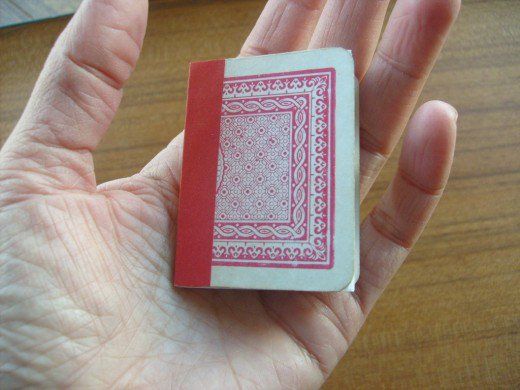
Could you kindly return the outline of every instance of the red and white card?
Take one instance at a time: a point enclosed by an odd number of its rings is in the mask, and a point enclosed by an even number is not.
[[[281,54],[191,63],[190,70],[183,164],[181,182],[174,274],[174,285],[182,287],[201,287],[316,291],[353,290],[359,268],[359,212],[358,185],[359,147],[357,124],[357,84],[351,52],[338,48],[330,48]]]

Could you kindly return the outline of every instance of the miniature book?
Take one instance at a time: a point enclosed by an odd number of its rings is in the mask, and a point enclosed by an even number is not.
[[[192,63],[190,69],[187,103],[187,110],[174,265],[174,286],[187,287],[320,291],[353,290],[359,271],[359,147],[357,123],[357,84],[351,52],[340,48],[314,50]]]

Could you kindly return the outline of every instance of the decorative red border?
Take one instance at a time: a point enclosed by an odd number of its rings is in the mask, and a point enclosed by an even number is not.
[[[329,207],[329,224],[330,232],[328,237],[329,241],[327,246],[329,249],[329,261],[325,264],[300,264],[306,261],[303,259],[299,259],[297,264],[290,260],[279,260],[280,262],[273,264],[276,259],[272,259],[263,261],[245,261],[235,260],[229,261],[217,260],[213,259],[213,265],[224,266],[249,266],[260,267],[283,268],[313,268],[328,269],[333,267],[334,261],[334,229],[335,173],[335,79],[335,70],[332,68],[324,69],[313,69],[301,71],[267,74],[251,76],[226,78],[224,82],[234,81],[255,80],[269,78],[283,78],[298,75],[329,72],[330,76],[330,85],[329,118],[328,122],[329,126],[327,134],[329,151],[328,156],[329,160],[330,178],[330,188],[328,194],[328,199],[326,207]],[[244,88],[239,91],[240,97],[246,98],[248,95],[248,86],[246,82],[239,86]],[[255,94],[257,91],[252,87],[251,95]],[[226,84],[224,84],[224,94],[226,94]],[[258,83],[255,87],[257,89]]]

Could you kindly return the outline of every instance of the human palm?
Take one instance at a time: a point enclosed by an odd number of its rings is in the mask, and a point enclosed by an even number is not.
[[[122,96],[122,88],[138,58],[146,26],[147,1],[93,0],[84,2],[54,47],[19,123],[0,152],[0,350],[1,384],[7,386],[93,386],[215,387],[312,388],[322,384],[355,337],[372,306],[421,233],[441,195],[449,173],[455,141],[456,111],[444,102],[428,102],[420,108],[409,123],[398,170],[388,190],[361,226],[361,275],[354,293],[323,293],[191,290],[172,288],[171,271],[176,222],[178,185],[182,153],[182,133],[138,174],[97,186],[91,154],[110,124]],[[242,50],[242,56],[325,46],[342,46],[353,50],[360,86],[361,198],[367,193],[403,131],[420,92],[458,10],[458,0],[398,0],[382,39],[375,49],[388,2],[270,0]]]

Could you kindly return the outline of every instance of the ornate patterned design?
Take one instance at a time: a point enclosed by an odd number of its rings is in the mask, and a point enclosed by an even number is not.
[[[246,220],[273,222],[289,221],[290,171],[289,149],[291,145],[291,123],[292,119],[290,113],[223,116],[221,122],[222,163],[224,173],[222,182],[218,188],[218,200],[216,204],[215,222],[240,222]]]
[[[213,265],[313,268],[330,268],[333,262],[332,246],[334,193],[333,150],[334,69],[317,70],[224,79],[217,178],[213,251]]]

